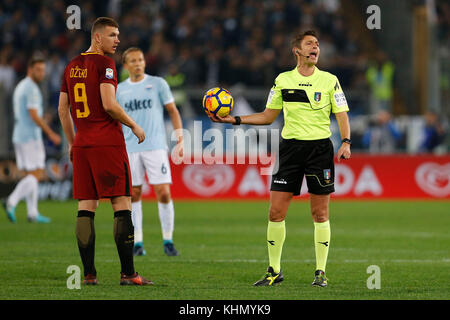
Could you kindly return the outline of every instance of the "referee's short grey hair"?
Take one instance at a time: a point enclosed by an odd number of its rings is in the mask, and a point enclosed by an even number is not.
[[[308,30],[297,34],[291,42],[291,46],[294,47],[300,47],[301,41],[307,36],[312,36],[316,38],[316,39],[320,39],[319,38],[317,34],[314,30]]]

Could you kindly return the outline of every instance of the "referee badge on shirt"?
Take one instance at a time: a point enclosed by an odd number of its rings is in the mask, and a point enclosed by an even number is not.
[[[329,169],[324,169],[323,171],[325,183],[330,183],[331,175],[331,170]]]
[[[105,77],[109,79],[113,79],[114,76],[113,69],[109,68],[106,68]]]
[[[314,101],[316,102],[320,102],[321,98],[321,92],[315,92],[314,95]]]

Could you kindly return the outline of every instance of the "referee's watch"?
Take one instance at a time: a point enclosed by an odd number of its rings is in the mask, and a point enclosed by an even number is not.
[[[240,125],[241,123],[241,118],[238,116],[236,116],[234,117],[236,122],[232,124],[235,125]]]
[[[350,139],[346,138],[345,137],[342,141],[342,143],[346,143],[350,145],[352,145],[352,141]]]

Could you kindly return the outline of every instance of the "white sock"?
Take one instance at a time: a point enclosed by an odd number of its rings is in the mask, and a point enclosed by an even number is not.
[[[9,206],[16,207],[19,202],[20,201],[24,198],[31,192],[33,191],[35,183],[37,182],[37,180],[32,174],[28,174],[28,175],[21,179],[17,185],[14,190],[10,195],[7,200],[7,203]]]
[[[39,213],[38,212],[38,185],[38,180],[33,176],[34,179],[30,179],[30,184],[32,188],[30,192],[26,195],[27,213],[28,218],[32,219],[36,219]]]
[[[158,202],[158,211],[161,225],[162,231],[163,240],[172,240],[173,233],[174,227],[174,208],[172,200],[168,203],[162,203]]]
[[[134,241],[135,243],[139,242],[143,242],[143,238],[142,223],[143,219],[142,208],[142,201],[140,200],[136,202],[132,202],[132,220],[134,227]]]

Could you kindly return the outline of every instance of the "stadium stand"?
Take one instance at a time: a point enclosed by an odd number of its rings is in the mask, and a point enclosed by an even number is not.
[[[294,59],[288,48],[291,38],[297,31],[312,28],[319,31],[322,51],[319,67],[337,75],[350,103],[352,116],[367,115],[371,112],[367,100],[370,90],[366,77],[369,55],[364,36],[357,32],[343,10],[344,4],[339,0],[301,0],[285,1],[229,0],[191,0],[181,1],[171,0],[147,1],[141,0],[57,1],[23,1],[3,0],[0,5],[0,102],[7,116],[3,121],[0,144],[9,146],[11,152],[8,135],[12,127],[12,111],[9,107],[11,93],[16,83],[25,75],[27,58],[37,50],[47,58],[48,77],[42,87],[48,112],[53,115],[53,125],[58,126],[56,110],[61,75],[66,62],[89,47],[89,30],[94,19],[99,16],[111,16],[120,23],[121,45],[114,57],[122,79],[126,77],[121,65],[121,54],[128,46],[138,46],[144,50],[148,73],[165,77],[171,85],[184,118],[200,117],[203,112],[199,106],[202,94],[209,87],[220,85],[231,89],[235,87],[245,88],[245,99],[258,111],[264,107],[266,97],[276,75],[293,67]],[[436,8],[441,60],[449,57],[449,4],[444,1],[436,1]],[[81,9],[81,30],[69,30],[66,26],[66,7],[76,3]],[[441,80],[443,96],[449,94],[448,59]],[[356,136],[354,147],[364,149],[362,144]],[[355,130],[356,135],[362,137],[364,130]]]

